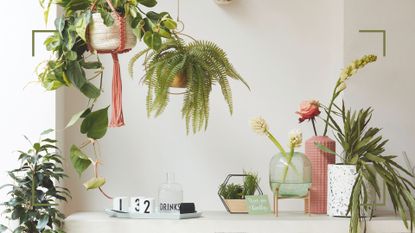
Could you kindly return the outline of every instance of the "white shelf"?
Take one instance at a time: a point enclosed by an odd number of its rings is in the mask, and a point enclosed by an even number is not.
[[[85,212],[74,214],[68,217],[65,222],[65,228],[68,233],[135,233],[139,232],[148,233],[348,233],[349,218],[338,218],[321,215],[315,215],[309,216],[301,213],[289,212],[281,212],[279,218],[272,215],[265,215],[258,216],[238,214],[232,215],[225,212],[203,212],[203,217],[195,219],[175,220],[137,219],[129,219],[111,218],[103,212]],[[367,222],[368,233],[408,233],[402,222],[398,217],[386,214],[378,216]]]

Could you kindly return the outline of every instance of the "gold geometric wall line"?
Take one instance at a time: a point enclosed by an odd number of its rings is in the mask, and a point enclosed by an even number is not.
[[[360,33],[382,33],[383,37],[383,55],[385,58],[386,54],[386,30],[369,30],[365,29],[363,30],[359,30]]]

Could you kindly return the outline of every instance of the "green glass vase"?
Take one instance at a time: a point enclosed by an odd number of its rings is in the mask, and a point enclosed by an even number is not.
[[[304,154],[296,151],[290,159],[288,153],[286,157],[281,154],[278,154],[273,157],[270,162],[269,173],[269,180],[271,189],[275,194],[278,188],[278,196],[284,198],[289,198],[304,197],[306,196],[311,185],[311,162]]]

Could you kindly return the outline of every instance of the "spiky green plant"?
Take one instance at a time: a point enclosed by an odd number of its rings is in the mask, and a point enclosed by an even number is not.
[[[219,192],[221,196],[225,199],[245,199],[245,196],[252,195],[254,195],[256,191],[259,184],[260,180],[257,174],[258,173],[246,172],[244,171],[245,176],[243,180],[243,184],[236,184],[232,183],[225,185],[226,184],[221,184],[219,188]]]
[[[182,109],[182,117],[185,119],[187,132],[192,128],[195,133],[207,128],[209,116],[209,98],[213,85],[219,84],[223,95],[228,105],[231,115],[233,111],[232,94],[228,78],[242,81],[249,89],[248,85],[237,72],[229,61],[225,52],[215,44],[213,42],[196,40],[186,44],[182,39],[177,37],[164,43],[159,50],[155,51],[144,50],[132,58],[129,65],[129,71],[131,76],[134,63],[141,57],[145,55],[144,64],[146,68],[146,73],[144,77],[144,83],[148,85],[147,104],[147,111],[149,116],[153,114],[158,117],[165,109],[168,104],[170,94],[169,89],[176,75],[181,74],[185,76],[187,82],[184,94],[184,99]]]
[[[378,176],[384,181],[387,190],[391,198],[395,212],[399,214],[405,226],[413,232],[413,226],[415,223],[415,199],[411,192],[415,187],[413,183],[403,176],[413,177],[412,173],[401,166],[395,161],[396,155],[384,155],[385,150],[385,146],[388,140],[383,140],[382,136],[378,135],[381,129],[369,126],[373,111],[371,108],[365,109],[355,112],[346,109],[343,102],[342,108],[335,106],[338,110],[336,114],[340,116],[342,120],[342,127],[338,124],[334,118],[330,117],[330,126],[334,129],[337,140],[344,149],[343,155],[339,155],[345,164],[354,165],[356,166],[357,177],[352,190],[348,210],[351,216],[350,225],[350,233],[359,233],[359,227],[366,228],[362,224],[373,209],[375,203],[370,203],[369,198],[369,189],[374,189],[379,198],[381,195],[380,188],[377,181]],[[323,150],[334,154],[336,153],[320,145],[316,145]]]

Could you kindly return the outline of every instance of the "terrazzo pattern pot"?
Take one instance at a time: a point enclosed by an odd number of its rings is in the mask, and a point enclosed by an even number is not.
[[[327,215],[331,216],[340,217],[348,217],[351,216],[347,214],[348,207],[353,187],[357,177],[356,169],[356,165],[346,165],[334,164],[328,166],[328,192]],[[365,185],[367,189],[368,197],[368,203],[376,203],[376,193],[374,189],[370,184],[365,182]],[[368,216],[369,214],[362,209],[361,214],[363,216]],[[369,212],[372,212],[372,209],[369,209]]]

